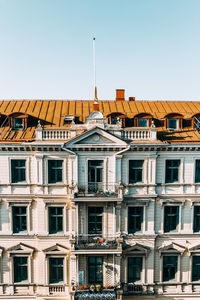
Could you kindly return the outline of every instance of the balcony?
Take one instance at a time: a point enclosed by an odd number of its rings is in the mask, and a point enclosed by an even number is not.
[[[103,236],[92,234],[90,235],[82,235],[76,236],[75,241],[75,250],[107,250],[118,249],[119,245],[119,241],[116,237],[112,236]]]
[[[157,138],[157,130],[155,127],[151,127],[149,128],[126,128],[121,131],[121,137],[126,140],[130,140],[147,141],[155,141]]]
[[[154,293],[154,284],[140,284],[128,283],[124,283],[122,284],[123,290],[124,295],[153,295]]]
[[[122,192],[123,186],[119,185],[121,184],[114,183],[110,183],[94,182],[90,183],[89,181],[89,183],[82,185],[78,185],[77,192],[74,194],[75,198],[81,198],[85,197],[90,198],[122,198]]]

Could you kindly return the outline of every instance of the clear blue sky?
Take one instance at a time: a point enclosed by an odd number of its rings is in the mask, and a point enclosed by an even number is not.
[[[125,88],[127,97],[134,96],[138,99],[161,99],[200,100],[200,0],[43,0],[0,0],[0,99],[93,99],[93,91],[92,39],[95,33],[96,39],[96,60],[98,95],[99,99],[115,99],[115,88]]]

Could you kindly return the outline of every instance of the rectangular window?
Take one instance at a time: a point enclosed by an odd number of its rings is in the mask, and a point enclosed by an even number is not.
[[[166,160],[166,175],[165,180],[166,178],[165,182],[167,183],[171,183],[178,182],[179,180],[179,174],[180,160]]]
[[[88,207],[88,234],[92,234],[101,235],[102,233],[102,223],[103,207]]]
[[[49,233],[52,234],[53,234],[64,231],[63,230],[63,208],[61,207],[49,207]]]
[[[28,280],[28,258],[26,257],[14,257],[14,282],[16,283],[26,281]]]
[[[142,119],[138,119],[138,127],[148,127],[149,125],[149,119],[141,118]]]
[[[196,160],[195,165],[195,183],[200,183],[200,160]]]
[[[25,231],[27,231],[27,207],[21,206],[14,206],[12,207],[13,225],[13,233],[17,233]]]
[[[63,282],[63,258],[49,258],[49,282],[52,283],[56,283]]]
[[[102,191],[103,185],[102,186],[103,178],[103,160],[89,160],[88,163],[88,192],[93,193],[93,192]]]
[[[177,270],[178,260],[178,256],[163,256],[163,282],[172,280],[176,280]]]
[[[128,210],[128,232],[129,234],[137,232],[140,232],[142,230],[143,216],[143,207],[139,207],[135,206],[136,207],[129,207]]]
[[[200,206],[194,206],[194,212],[193,227],[193,231],[196,232],[200,232]]]
[[[101,257],[97,257],[93,256],[88,258],[88,283],[97,283],[102,284],[103,282],[103,258]]]
[[[13,129],[16,130],[20,130],[24,128],[24,119],[22,118],[13,118]]]
[[[25,182],[26,180],[26,160],[21,159],[19,160],[11,160],[11,177],[12,183]]]
[[[178,128],[178,119],[173,119],[175,118],[171,119],[168,119],[168,128],[171,130],[177,130]]]
[[[192,259],[192,281],[199,281],[200,279],[200,256],[193,256]]]
[[[178,230],[179,220],[179,206],[165,206],[164,209],[164,232],[176,231]]]
[[[63,160],[48,160],[48,183],[53,183],[62,182],[63,178]]]
[[[144,160],[129,160],[129,182],[130,184],[140,182],[144,181],[143,180],[143,168]]]
[[[128,260],[128,283],[133,283],[137,281],[141,281],[142,269],[142,257],[129,257]]]

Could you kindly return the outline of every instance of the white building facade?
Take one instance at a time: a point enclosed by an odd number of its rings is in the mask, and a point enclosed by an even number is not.
[[[130,102],[123,100],[107,102],[110,106],[115,104],[118,109],[118,115],[113,108],[108,117],[101,109],[105,103],[89,103],[90,109],[86,109],[82,103],[81,114],[85,110],[85,121],[80,121],[77,102],[75,112],[64,100],[59,111],[63,119],[56,124],[57,112],[51,120],[47,117],[52,111],[52,102],[43,102],[38,110],[44,117],[34,115],[36,104],[30,101],[26,104],[29,108],[23,110],[17,100],[14,109],[6,113],[7,102],[1,103],[0,109],[2,116],[0,151],[0,275],[0,299],[69,299],[73,300],[88,299],[200,299],[200,202],[199,198],[200,184],[200,135],[194,123],[198,110],[190,116],[169,109],[163,118],[158,114],[140,110],[133,116],[129,110],[134,105],[142,105],[142,101],[138,102],[130,98]],[[124,117],[119,110],[119,105],[124,107]],[[79,121],[74,117],[79,116]]]

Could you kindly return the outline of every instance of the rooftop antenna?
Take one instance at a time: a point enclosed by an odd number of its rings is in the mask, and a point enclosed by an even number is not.
[[[97,94],[96,79],[96,63],[95,48],[95,42],[96,40],[94,36],[93,39],[93,68],[94,84],[94,99],[96,103],[98,100]]]

